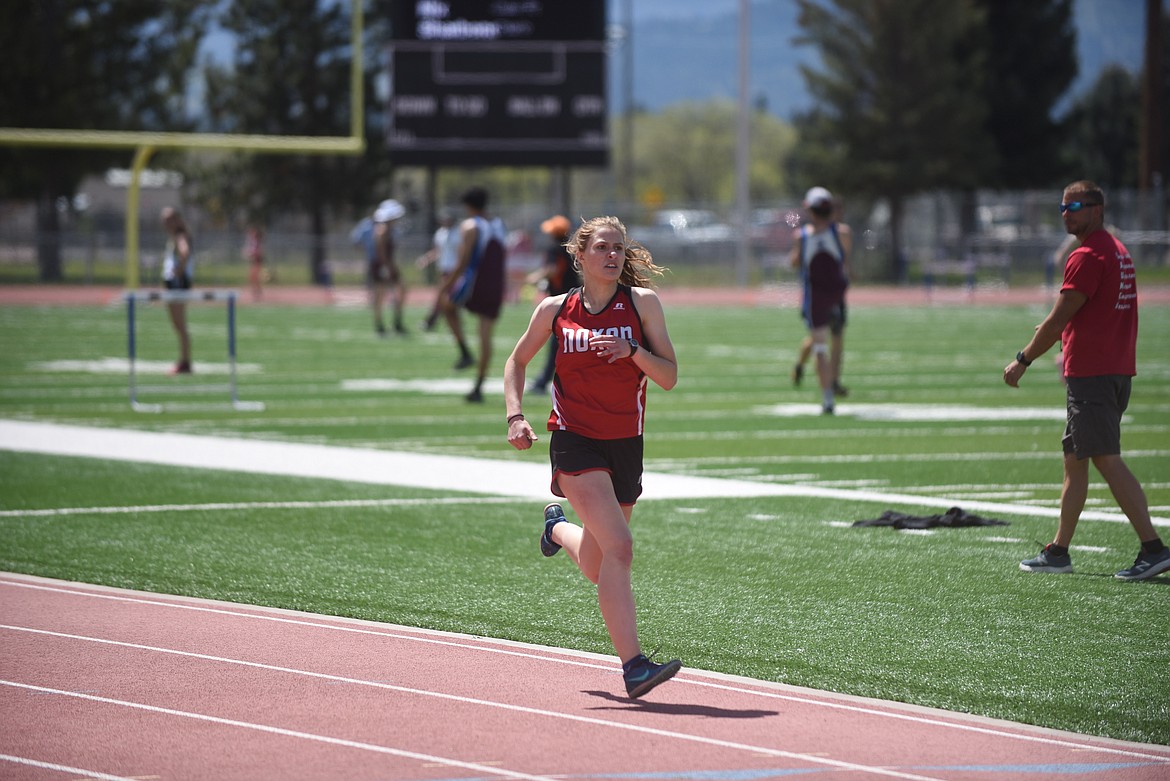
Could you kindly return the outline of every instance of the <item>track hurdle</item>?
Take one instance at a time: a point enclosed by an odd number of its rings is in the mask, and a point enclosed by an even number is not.
[[[235,307],[238,293],[234,290],[209,290],[128,290],[123,293],[127,312],[129,399],[132,410],[144,412],[161,412],[166,405],[155,403],[143,403],[138,400],[137,362],[137,302],[149,303],[153,302],[172,303],[225,302],[227,317],[227,350],[229,370],[228,390],[230,403],[233,409],[243,411],[263,411],[264,403],[241,401],[238,396],[236,356],[236,324]],[[224,389],[222,385],[206,385],[194,386],[185,384],[178,389],[170,388],[164,390],[172,392],[176,390],[190,392],[217,392]]]

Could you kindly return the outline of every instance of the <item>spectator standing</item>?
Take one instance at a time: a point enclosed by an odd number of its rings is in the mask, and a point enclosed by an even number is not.
[[[370,218],[363,219],[351,232],[351,241],[364,249],[367,263],[367,283],[370,289],[370,296],[375,332],[380,335],[387,334],[383,314],[387,296],[392,294],[391,303],[396,333],[403,334],[407,332],[403,323],[404,308],[406,295],[405,283],[395,258],[395,222],[405,215],[405,209],[397,200],[388,199],[381,202]]]
[[[171,291],[186,291],[192,289],[194,273],[193,245],[188,227],[178,210],[169,206],[162,209],[161,220],[168,236],[163,260],[162,275],[164,287]],[[189,374],[193,371],[191,357],[191,342],[187,318],[187,306],[185,300],[167,302],[168,314],[179,341],[179,358],[169,374]]]
[[[265,278],[263,236],[263,228],[252,224],[246,231],[243,254],[249,265],[249,279],[253,300],[260,300],[262,296],[262,288]]]
[[[1144,490],[1121,456],[1120,426],[1130,398],[1132,379],[1136,374],[1136,344],[1138,328],[1138,298],[1135,272],[1130,253],[1104,226],[1105,196],[1100,187],[1082,179],[1065,187],[1060,208],[1066,231],[1080,243],[1067,259],[1058,300],[1027,344],[1003,370],[1004,382],[1015,388],[1029,366],[1059,341],[1063,344],[1067,421],[1063,440],[1064,476],[1058,525],[1054,540],[1034,558],[1021,561],[1020,569],[1031,572],[1066,573],[1073,571],[1069,548],[1087,497],[1090,462],[1100,472],[1140,540],[1140,550],[1132,566],[1116,573],[1115,577],[1126,580],[1142,580],[1170,570],[1170,554],[1153,527]]]

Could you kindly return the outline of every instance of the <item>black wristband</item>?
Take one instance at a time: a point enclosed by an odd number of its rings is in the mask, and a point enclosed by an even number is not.
[[[507,418],[507,424],[510,425],[514,422],[518,420],[524,420],[525,418],[524,413],[517,413]]]
[[[1026,367],[1032,366],[1033,361],[1028,360],[1025,356],[1024,352],[1022,350],[1016,353],[1016,360],[1021,364]]]

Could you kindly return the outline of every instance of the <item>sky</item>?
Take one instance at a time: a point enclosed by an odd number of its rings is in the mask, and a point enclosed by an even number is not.
[[[632,14],[635,33],[634,104],[655,110],[680,100],[703,101],[718,97],[734,97],[736,88],[734,33],[740,0],[608,0],[609,28],[620,28]],[[1136,74],[1141,67],[1144,39],[1144,0],[1074,0],[1074,23],[1078,31],[1079,74],[1062,102],[1055,107],[1058,113],[1086,92],[1106,65],[1117,63]],[[770,110],[785,118],[808,107],[797,65],[803,62],[815,62],[815,51],[791,45],[791,35],[795,32],[796,0],[764,0],[753,15],[751,92],[765,97]],[[611,59],[613,113],[619,113],[626,100],[621,92],[623,57],[619,50]],[[686,47],[669,45],[686,36],[688,48],[698,39],[719,55],[703,58],[700,72],[687,71],[697,63],[688,61]],[[231,37],[221,32],[212,34],[204,48],[205,55],[222,62],[230,56]],[[780,16],[765,25],[757,14],[762,7],[775,15],[779,6]],[[709,62],[722,64],[713,73]],[[1163,0],[1163,9],[1170,8],[1170,0]],[[767,31],[769,38],[761,40],[761,31]]]
[[[1055,107],[1058,114],[1089,88],[1106,65],[1117,63],[1136,74],[1142,65],[1144,38],[1144,0],[1074,0],[1073,9],[1080,71],[1062,102]],[[802,62],[815,63],[815,52],[807,48],[790,46],[791,34],[796,31],[797,0],[764,0],[753,4],[753,22],[751,91],[766,96],[771,111],[789,119],[793,110],[808,107],[797,65]],[[687,46],[697,46],[687,34],[688,29],[717,29],[720,39],[733,37],[740,4],[739,0],[608,0],[610,25],[625,23],[627,11],[633,15],[635,37],[644,41],[660,34],[665,40],[687,38]],[[666,63],[669,49],[657,45],[653,56],[635,60],[635,103],[657,110],[656,98],[669,103],[679,98],[681,85],[695,87],[695,94],[686,97],[701,100],[719,96],[735,96],[734,60],[728,60],[720,79],[713,74],[688,72],[685,53],[681,53],[677,62]],[[667,69],[686,76],[673,82],[645,73],[649,63],[668,64]],[[762,8],[781,19],[762,21]],[[623,100],[619,87],[614,101],[620,106]],[[620,70],[621,64],[616,57],[612,67]],[[1170,8],[1170,0],[1163,0],[1163,9]]]

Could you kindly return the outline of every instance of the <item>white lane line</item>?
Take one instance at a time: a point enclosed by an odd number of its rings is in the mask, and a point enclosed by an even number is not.
[[[451,492],[451,475],[459,475],[459,490],[471,493],[550,501],[548,464],[279,442],[0,420],[0,449],[16,451],[134,461],[159,464],[419,488]],[[645,472],[643,500],[702,498],[791,497],[833,499],[913,507],[950,507],[956,504],[955,498],[801,485],[789,485],[652,472]],[[1059,508],[976,500],[963,502],[967,511],[1042,517],[1059,517]],[[1123,513],[1085,509],[1081,519],[1128,523]],[[1153,517],[1154,525],[1170,526],[1170,517]]]
[[[383,746],[249,722],[104,697],[84,693],[39,686],[0,679],[0,685],[47,694],[52,694],[161,714],[252,730],[271,734],[391,755],[423,762],[435,763],[494,776],[529,781],[553,781],[549,777],[531,775],[458,760]]]
[[[102,781],[142,781],[137,778],[112,775],[96,771],[89,770],[5,754],[0,754],[0,761],[8,762],[40,769],[50,770]]]
[[[989,735],[1058,746],[1072,750],[1108,753],[1164,762],[1170,767],[1170,756],[1137,751],[1036,735],[1022,734],[993,728],[947,721],[904,713],[891,712],[831,701],[809,700],[803,697],[722,684],[706,681],[684,680],[695,685],[754,695],[766,698],[787,700],[804,704],[811,704],[869,715],[886,716],[892,718],[934,726],[949,727]]]
[[[916,781],[944,781],[937,778],[773,748],[589,717],[391,684],[178,650],[1,624],[1,629],[146,651],[306,677],[338,683],[344,683],[412,695],[597,726],[712,746],[759,755],[771,756],[847,770]],[[197,719],[268,732],[421,759],[427,756],[403,750],[299,732],[263,725],[101,697],[94,695],[54,689],[0,679],[0,685],[4,685]],[[433,761],[487,772],[488,768],[435,757]],[[496,770],[493,774],[517,778],[535,778]]]
[[[0,579],[0,586],[5,585],[159,607],[181,609],[304,626],[309,628],[369,635],[440,645],[475,651],[500,654],[549,662],[616,672],[617,660],[608,657],[489,638],[472,638],[454,633],[423,629],[403,628],[434,636],[428,637],[320,622],[315,620],[243,612],[226,608],[215,608],[112,594],[99,594],[86,590],[58,587]],[[783,694],[768,688],[783,685],[747,679],[752,685],[765,687],[764,691],[740,686],[696,680],[697,675],[733,680],[737,677],[689,669],[683,677],[675,678],[676,682],[723,689],[768,698],[782,699],[808,705],[849,710],[873,716],[917,721],[934,726],[978,732],[1002,737],[1057,745],[1080,751],[1098,751],[1170,762],[1170,756],[1146,753],[1060,738],[1047,737],[941,719],[906,714],[867,706],[842,703],[838,699],[850,699],[849,695],[831,695],[836,699],[828,699],[807,695]],[[565,654],[586,656],[597,661],[589,662],[565,658]],[[368,623],[357,619],[335,619],[344,622]],[[503,644],[511,648],[496,648],[485,644]],[[257,610],[274,611],[279,609],[258,607]],[[898,707],[899,703],[889,703],[890,707]]]
[[[438,645],[548,661],[550,657],[527,650],[520,651],[473,644],[468,636],[428,629],[401,627],[398,632],[352,626],[278,615],[251,613],[229,608],[218,608],[192,604],[187,604],[48,586],[0,579],[0,586],[10,586],[106,600],[258,620],[304,627]],[[597,656],[595,663],[565,659],[557,660],[566,664],[598,669],[616,673],[620,666],[616,659]],[[484,643],[507,644],[526,649],[536,649],[540,647],[482,637]],[[583,654],[574,651],[549,648],[543,649],[546,653]],[[348,623],[361,621],[357,619],[338,618],[334,620]],[[256,610],[275,611],[279,609],[257,606]],[[466,638],[461,641],[439,638]]]

